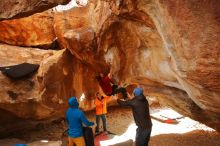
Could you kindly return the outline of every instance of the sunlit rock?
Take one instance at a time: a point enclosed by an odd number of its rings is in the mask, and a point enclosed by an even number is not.
[[[47,11],[43,13],[38,13],[28,17],[17,19],[9,20],[5,20],[0,22],[0,41],[9,44],[19,46],[36,46],[34,47],[41,46],[47,48],[49,48],[52,43],[55,39],[55,35],[53,27],[53,15],[52,11]]]
[[[219,68],[220,64],[219,59],[219,38],[217,37],[220,29],[218,19],[220,10],[218,1],[200,2],[191,3],[186,1],[176,2],[178,1],[130,1],[118,4],[112,3],[113,12],[119,16],[112,16],[113,21],[110,25],[106,22],[107,26],[104,25],[102,34],[98,42],[99,50],[105,51],[106,61],[110,61],[115,74],[121,82],[128,84],[135,83],[139,84],[145,88],[146,94],[157,96],[161,104],[168,105],[188,116],[219,129],[220,115],[220,106],[219,93],[220,79]]]
[[[38,70],[33,76],[18,80],[14,80],[9,78],[1,73],[0,79],[1,83],[1,96],[0,105],[1,109],[8,111],[19,117],[30,119],[45,119],[62,116],[64,112],[68,106],[67,101],[69,97],[73,96],[80,97],[84,93],[88,98],[93,96],[97,89],[97,85],[95,85],[92,76],[95,76],[95,71],[91,68],[83,64],[70,54],[69,51],[63,50],[59,51],[55,51],[26,48],[17,47],[5,45],[0,45],[1,54],[0,61],[2,66],[14,65],[25,62],[37,64],[41,65]],[[82,105],[85,110],[92,108],[90,107],[86,108]],[[91,75],[90,79],[86,78]],[[16,55],[14,58],[14,52]],[[14,97],[13,95],[9,93],[13,93]]]
[[[21,80],[13,80],[1,73],[0,75],[1,89],[1,97],[0,101],[1,109],[8,111],[19,117],[31,118],[34,117],[41,117],[40,110],[42,110],[46,112],[44,114],[48,115],[48,111],[52,112],[52,111],[43,106],[40,102],[36,103],[41,99],[38,88],[39,88],[39,84],[37,83],[36,74],[36,72],[34,76]],[[1,52],[0,54],[0,58],[1,66],[6,66],[15,65],[26,62],[29,63],[40,64],[42,60],[51,56],[56,52],[50,51],[43,51],[38,49],[24,48],[5,45],[1,44],[0,47]],[[9,93],[13,93],[14,97],[13,95]]]
[[[31,76],[16,80],[11,79],[0,72],[0,81],[1,85],[0,92],[1,97],[0,102],[0,114],[5,119],[0,121],[0,136],[4,133],[9,133],[18,130],[22,127],[25,128],[31,127],[35,124],[30,121],[43,121],[61,117],[64,117],[66,109],[68,108],[68,98],[74,96],[78,98],[80,103],[80,108],[87,110],[94,108],[93,100],[95,92],[97,92],[98,88],[94,78],[96,71],[95,69],[79,61],[67,50],[54,51],[29,48],[25,48],[12,46],[1,44],[0,47],[0,62],[1,66],[7,66],[19,64],[25,62],[32,63],[41,65],[38,70]],[[80,99],[82,94],[86,95],[86,99]],[[11,126],[14,127],[12,131]]]
[[[0,20],[5,19],[23,17],[28,16],[33,14],[37,12],[41,12],[53,7],[60,4],[66,4],[71,0],[1,0],[0,3]]]
[[[78,97],[85,96],[85,100],[81,101],[80,105],[85,110],[92,109],[92,99],[97,89],[97,84],[93,77],[99,72],[105,72],[112,68],[115,80],[122,85],[139,85],[143,87],[146,95],[157,97],[160,103],[171,107],[183,114],[219,130],[220,120],[220,62],[219,58],[220,50],[219,31],[220,1],[216,0],[210,1],[195,1],[191,2],[187,1],[165,0],[147,0],[107,1],[91,1],[84,7],[80,7],[72,8],[66,11],[54,11],[52,16],[45,18],[50,29],[51,35],[44,35],[44,40],[40,44],[46,40],[51,43],[54,38],[57,38],[60,48],[70,50],[66,51],[62,50],[41,61],[41,65],[35,79],[38,85],[37,90],[33,90],[28,93],[33,94],[38,91],[39,100],[42,104],[48,108],[47,112],[42,112],[44,108],[36,106],[37,114],[32,116],[33,119],[44,118],[48,118],[54,115],[62,116],[68,98],[73,95]],[[13,110],[9,110],[10,102],[6,101],[0,107],[16,114],[22,117],[22,110],[17,113]],[[12,36],[9,31],[2,30],[5,36]],[[0,25],[7,29],[8,25],[3,25],[5,21],[1,21]],[[13,20],[12,22],[23,24],[19,22],[21,20]],[[36,44],[29,43],[30,46],[36,46]],[[22,29],[23,33],[28,30]],[[39,27],[39,31],[44,28]],[[8,98],[5,93],[4,98]],[[14,41],[18,40],[15,36]],[[9,40],[14,37],[8,37]],[[58,112],[57,109],[63,109]]]

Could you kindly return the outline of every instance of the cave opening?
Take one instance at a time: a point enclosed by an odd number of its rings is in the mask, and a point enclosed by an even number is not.
[[[67,129],[65,114],[68,107],[68,99],[73,96],[78,98],[80,110],[85,112],[86,117],[91,121],[95,121],[95,95],[99,89],[95,76],[101,72],[112,70],[114,79],[120,86],[125,87],[132,96],[135,85],[142,87],[150,105],[150,111],[153,124],[150,145],[186,146],[187,145],[204,146],[208,145],[219,146],[220,116],[219,89],[220,85],[219,70],[219,27],[220,1],[201,1],[149,0],[103,0],[99,1],[93,0],[44,0],[27,3],[23,0],[16,2],[1,0],[0,5],[0,59],[0,66],[8,66],[26,62],[40,65],[38,71],[28,78],[15,81],[9,79],[0,72],[0,114],[2,118],[0,122],[0,145],[6,146],[18,143],[27,143],[31,146],[38,145],[47,145],[59,146],[66,140],[62,133]],[[103,145],[131,145],[135,139],[136,126],[130,109],[119,107],[113,99],[109,104],[107,118],[108,129],[114,133],[104,140],[99,140],[100,144],[95,146]],[[95,125],[92,130],[95,131]]]

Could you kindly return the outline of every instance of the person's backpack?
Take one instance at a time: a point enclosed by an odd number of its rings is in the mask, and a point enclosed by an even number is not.
[[[38,70],[39,66],[38,64],[23,63],[21,64],[10,66],[8,66],[0,67],[0,71],[7,76],[12,79],[20,79],[24,77],[28,77],[28,76],[33,74],[34,72]]]
[[[91,127],[83,127],[83,135],[85,140],[86,146],[95,146],[94,143],[94,137],[93,132]]]

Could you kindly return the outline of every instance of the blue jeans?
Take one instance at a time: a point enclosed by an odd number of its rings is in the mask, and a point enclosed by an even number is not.
[[[106,131],[107,131],[106,124],[106,114],[101,114],[103,115],[96,115],[96,127],[95,132],[99,132],[99,128],[100,118],[102,119],[103,126],[103,130]]]

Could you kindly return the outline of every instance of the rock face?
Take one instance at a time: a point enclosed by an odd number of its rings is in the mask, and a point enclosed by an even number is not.
[[[14,45],[33,46],[48,44],[52,43],[52,40],[57,37],[60,47],[70,50],[50,51],[42,51],[35,49],[29,49],[13,47],[2,45],[0,49],[2,60],[2,65],[10,64],[10,61],[5,61],[8,57],[2,57],[4,56],[15,54],[12,50],[19,50],[18,57],[23,61],[27,61],[26,55],[19,55],[21,52],[39,52],[28,59],[41,64],[37,74],[30,79],[35,84],[31,89],[26,92],[29,80],[19,81],[16,85],[22,86],[24,92],[20,94],[20,88],[15,88],[6,77],[0,76],[5,85],[1,92],[0,108],[14,114],[19,117],[37,119],[48,119],[61,116],[67,107],[66,103],[68,98],[73,95],[79,97],[84,93],[86,100],[80,103],[83,109],[86,110],[93,108],[92,100],[97,89],[97,84],[94,80],[94,76],[99,72],[105,72],[112,68],[115,80],[123,84],[132,85],[138,84],[144,88],[146,94],[157,97],[161,104],[170,106],[181,113],[194,119],[202,122],[220,131],[220,62],[219,58],[220,54],[220,43],[219,39],[220,29],[220,23],[219,19],[220,15],[220,1],[216,0],[208,1],[201,1],[197,0],[192,2],[188,1],[164,0],[143,0],[111,1],[91,1],[87,6],[83,7],[74,8],[67,11],[50,13],[46,12],[17,20],[7,20],[0,22],[0,28],[4,35],[0,33],[0,40],[2,42]],[[7,92],[9,90],[16,93],[22,97],[13,102]],[[30,106],[29,101],[36,107],[32,110],[26,111]],[[35,32],[37,37],[33,37],[30,41],[28,36],[32,36],[31,32]],[[29,29],[25,29],[28,24],[33,21],[37,23],[30,25]],[[11,58],[15,64],[20,61],[15,58]],[[20,104],[23,108],[14,108]],[[20,31],[28,35],[19,34]],[[32,97],[30,100],[26,97]],[[22,39],[18,39],[20,35]],[[41,22],[44,22],[44,27]],[[16,25],[21,27],[17,28]]]
[[[165,101],[171,101],[170,104],[177,109],[182,112],[188,108],[188,113],[194,113],[190,116],[198,120],[208,123],[210,125],[219,123],[220,117],[220,94],[219,90],[220,84],[220,75],[219,70],[220,62],[219,58],[220,48],[219,50],[220,44],[218,35],[220,30],[220,23],[219,18],[220,14],[219,1],[196,1],[192,2],[180,1],[159,1],[155,1],[154,8],[145,6],[139,6],[151,16],[163,41],[164,46],[166,51],[169,55],[170,59],[169,65],[173,74],[181,88],[178,88],[186,92],[187,96],[183,96],[185,101],[188,96],[192,102],[187,101],[185,106],[182,106],[176,102],[179,98],[172,99],[167,97]],[[201,115],[205,115],[205,119],[202,119]],[[215,128],[219,130],[218,126]]]
[[[55,39],[55,35],[53,27],[53,13],[50,11],[45,11],[47,12],[34,14],[34,15],[29,17],[11,20],[5,20],[1,22],[0,27],[0,41],[9,44],[19,46],[45,46],[49,46]]]
[[[1,96],[2,96],[0,104],[2,109],[7,110],[15,114],[19,117],[22,117],[36,119],[46,119],[49,117],[54,117],[51,114],[57,115],[57,113],[63,113],[67,106],[67,99],[74,95],[80,97],[84,92],[87,96],[91,96],[95,93],[92,88],[92,87],[97,90],[96,86],[89,83],[94,83],[93,78],[88,79],[88,75],[94,76],[96,75],[91,73],[94,72],[92,68],[88,66],[83,64],[74,57],[68,50],[64,50],[56,51],[35,49],[18,47],[0,44],[1,53],[0,62],[2,66],[7,66],[19,64],[25,62],[37,64],[40,64],[40,67],[36,73],[32,77],[28,77],[24,79],[18,80],[13,80],[2,74],[1,75]],[[16,57],[13,56],[16,54]]]
[[[44,106],[41,105],[36,102],[39,98],[39,90],[38,92],[39,85],[37,82],[36,75],[35,75],[30,78],[25,79],[21,80],[12,80],[7,77],[1,73],[1,96],[2,94],[1,101],[1,109],[4,109],[16,114],[19,117],[31,117],[35,116],[39,117],[37,111],[42,109],[42,110],[46,111]],[[19,64],[25,62],[37,64],[40,64],[42,60],[49,57],[53,55],[55,53],[52,51],[44,51],[37,49],[26,48],[22,48],[11,46],[1,44],[0,46],[1,50],[1,56],[0,58],[1,66],[6,66]],[[37,108],[38,106],[42,108]],[[34,113],[32,112],[35,111]]]
[[[60,4],[66,4],[71,0],[1,0],[0,3],[0,20],[12,18],[16,18],[21,17],[28,16],[37,12],[41,12],[48,9]]]
[[[88,100],[81,102],[80,106],[87,110],[94,108],[91,97],[97,90],[97,85],[94,84],[94,78],[88,78],[88,76],[95,76],[94,69],[89,66],[84,64],[76,59],[68,50],[53,51],[18,47],[0,44],[0,62],[1,66],[7,66],[14,65],[25,62],[37,64],[40,64],[40,67],[34,75],[20,80],[13,80],[2,74],[0,74],[0,87],[1,85],[0,94],[1,98],[0,103],[0,114],[5,119],[0,121],[0,137],[5,135],[6,133],[18,130],[22,130],[21,127],[26,128],[30,127],[34,125],[32,121],[39,120],[43,121],[55,118],[63,117],[68,106],[67,101],[69,97],[73,96],[80,97],[83,93],[87,95]]]

